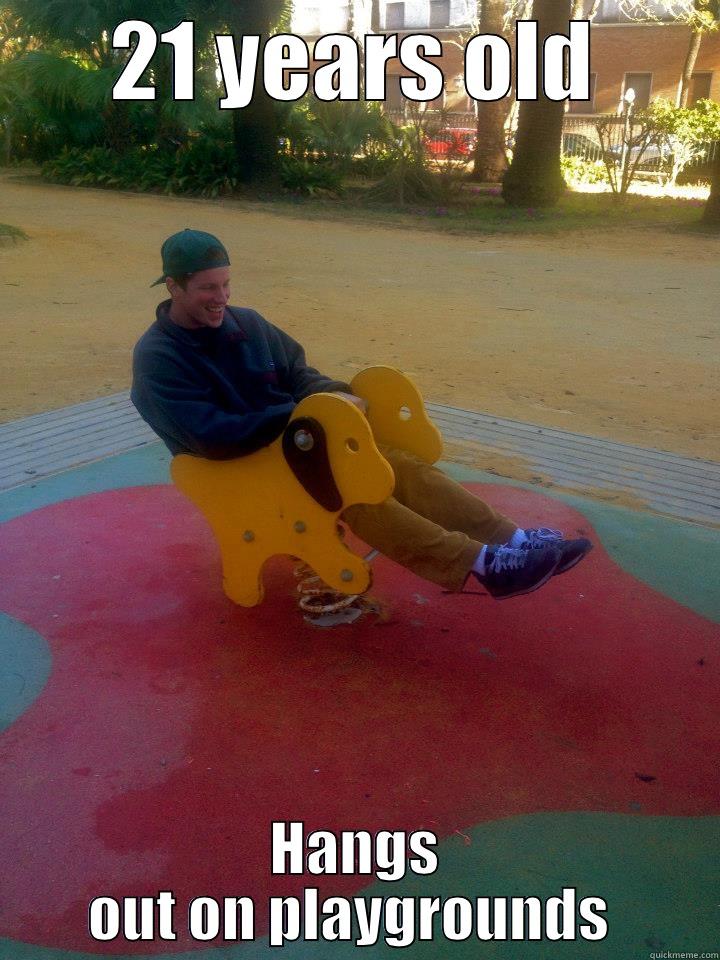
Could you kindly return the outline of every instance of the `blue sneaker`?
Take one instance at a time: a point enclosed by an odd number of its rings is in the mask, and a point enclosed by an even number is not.
[[[502,545],[488,545],[485,554],[485,574],[481,575],[473,570],[473,574],[491,595],[497,599],[504,599],[532,592],[547,582],[553,575],[560,559],[560,551],[553,546],[547,546],[541,549],[518,549]]]
[[[587,538],[581,538],[569,540],[564,538],[561,531],[548,528],[537,528],[523,530],[527,539],[519,548],[526,551],[533,551],[546,548],[550,546],[555,548],[559,552],[560,558],[554,573],[559,574],[565,572],[573,567],[589,553],[593,545]]]

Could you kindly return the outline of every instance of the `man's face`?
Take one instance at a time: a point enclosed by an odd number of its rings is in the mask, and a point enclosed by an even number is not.
[[[167,279],[167,286],[172,298],[170,314],[173,321],[188,329],[199,329],[204,327],[217,328],[221,326],[225,307],[229,301],[230,281],[230,267],[224,266],[198,272],[190,276],[184,289],[172,278]]]

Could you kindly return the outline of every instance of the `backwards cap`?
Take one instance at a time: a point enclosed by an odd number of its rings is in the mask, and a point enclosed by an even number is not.
[[[151,286],[163,283],[166,277],[179,277],[205,270],[229,265],[230,261],[225,247],[216,237],[206,232],[189,229],[185,229],[165,239],[161,249],[163,275],[156,280]]]

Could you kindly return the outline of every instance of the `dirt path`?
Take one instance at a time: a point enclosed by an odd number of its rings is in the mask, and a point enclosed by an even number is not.
[[[720,461],[720,328],[720,240],[634,231],[530,238],[461,236],[286,217],[249,204],[203,202],[50,186],[6,176],[0,182],[0,220],[24,228],[31,241],[0,247],[3,347],[0,363],[0,422],[128,388],[131,346],[151,321],[160,295],[148,285],[160,273],[159,245],[168,234],[189,225],[219,234],[232,254],[235,304],[252,306],[306,344],[311,363],[346,380],[367,364],[388,363],[410,372],[428,399],[521,420]]]

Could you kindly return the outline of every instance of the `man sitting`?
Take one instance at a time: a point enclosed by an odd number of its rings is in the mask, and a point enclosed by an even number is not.
[[[230,306],[230,261],[224,245],[209,233],[186,229],[169,237],[161,247],[163,275],[155,283],[165,282],[170,298],[157,307],[156,320],[138,342],[134,351],[131,399],[142,416],[174,454],[187,453],[211,459],[228,459],[243,456],[271,443],[282,433],[297,403],[313,393],[330,392],[346,398],[365,411],[365,401],[353,395],[348,384],[326,377],[307,364],[302,346],[253,310]],[[592,549],[587,538],[567,540],[556,529],[523,529],[434,467],[404,451],[380,447],[396,475],[393,495],[381,504],[358,504],[344,510],[342,518],[363,541],[418,575],[452,591],[460,591],[471,575],[493,596],[500,599],[532,592],[556,574],[569,570]]]

